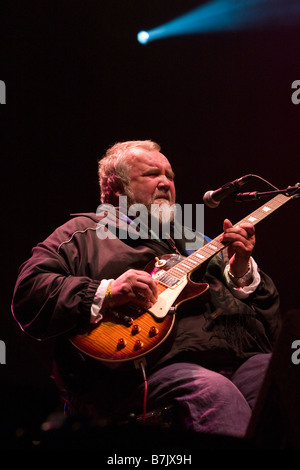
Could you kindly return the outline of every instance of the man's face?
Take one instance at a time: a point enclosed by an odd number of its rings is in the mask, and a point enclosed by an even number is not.
[[[131,167],[129,172],[130,184],[130,194],[134,202],[143,204],[149,208],[151,204],[156,204],[160,205],[164,203],[170,205],[175,204],[176,192],[174,182],[174,174],[167,158],[157,150],[148,151],[143,149],[138,149],[134,151],[134,155],[129,157],[129,162]]]

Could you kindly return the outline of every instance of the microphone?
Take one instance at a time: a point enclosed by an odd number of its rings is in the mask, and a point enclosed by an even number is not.
[[[235,200],[239,202],[242,201],[250,201],[260,199],[258,198],[262,195],[264,195],[264,193],[258,193],[258,191],[255,191],[251,192],[237,193],[235,196]],[[269,195],[273,193],[278,193],[275,191],[271,191],[265,194],[268,195]]]
[[[235,180],[227,183],[220,188],[215,190],[211,190],[206,192],[203,197],[203,200],[206,205],[211,208],[216,208],[222,200],[234,193],[238,191],[240,187],[244,185],[244,184],[255,175],[249,174]]]

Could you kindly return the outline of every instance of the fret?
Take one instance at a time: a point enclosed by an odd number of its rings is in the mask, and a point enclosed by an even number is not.
[[[189,270],[179,269],[181,268],[177,265],[173,267],[172,266],[172,270],[179,271],[180,273],[187,274],[185,273]],[[179,263],[178,263],[179,265],[181,264]]]
[[[205,245],[194,254],[199,257],[201,259],[205,258],[206,259],[210,258],[213,255],[219,252],[220,250],[224,248],[224,244],[220,242],[220,238],[221,236],[217,237],[213,240],[207,244]]]
[[[262,220],[267,216],[272,213],[280,207],[281,207],[281,205],[290,200],[290,197],[285,196],[282,194],[280,194],[275,197],[249,215],[236,224],[234,225],[238,225],[245,222],[250,222],[254,225],[261,221]]]
[[[197,262],[197,260],[196,262],[193,258],[192,260],[192,255],[187,258],[187,259],[189,262],[194,264],[195,265],[199,264]]]
[[[192,263],[191,261],[193,260],[191,260],[188,258],[185,259],[185,260],[181,262],[181,265],[188,268],[189,269],[194,268],[194,266],[193,263],[195,264],[197,264],[197,263],[193,261],[194,262]]]
[[[219,240],[222,235],[222,234],[207,244],[205,245],[195,253],[193,254],[203,261],[204,262],[216,254],[221,250],[224,248],[224,244],[219,241]]]
[[[175,279],[181,279],[187,274],[192,272],[218,253],[228,245],[221,242],[223,232],[215,238],[199,249],[178,263],[167,271]],[[273,212],[282,205],[292,198],[281,194],[279,194],[262,206],[238,222],[234,226],[247,222],[250,222],[254,225]],[[172,278],[167,282],[175,282]]]
[[[205,246],[201,248],[201,253],[198,252],[198,255],[200,255],[204,256],[205,259],[208,259],[216,253],[216,250],[211,248],[206,245]]]
[[[183,261],[181,261],[175,265],[176,266],[171,267],[169,271],[172,271],[174,269],[179,270],[185,273],[186,273],[192,270],[196,265],[187,264],[186,260],[187,258]]]
[[[206,258],[203,254],[196,252],[192,255],[190,256],[195,256],[201,259],[201,260],[205,260]]]
[[[214,256],[227,246],[220,241],[223,235],[222,233],[214,239],[171,268],[168,272],[173,275],[180,278],[193,271],[206,261]],[[234,226],[240,225],[242,223],[250,222],[254,225],[256,224],[272,213],[292,198],[281,194],[279,194],[262,206],[238,222]]]
[[[175,276],[180,279],[180,278],[184,277],[187,273],[191,271],[191,269],[190,268],[182,269],[180,267],[180,261],[179,263],[168,270],[167,272],[174,276]]]
[[[191,263],[191,261],[188,257],[181,261],[176,265],[171,268],[168,272],[172,273],[170,274],[178,275],[178,271],[180,275],[180,276],[184,275],[194,270],[196,265],[197,268],[199,266],[199,262],[193,261],[193,263]]]

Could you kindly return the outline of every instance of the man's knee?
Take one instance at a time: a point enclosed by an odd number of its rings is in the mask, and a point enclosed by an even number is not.
[[[271,357],[271,354],[267,354],[258,354],[250,358],[246,361],[239,367],[235,373],[232,378],[233,383],[234,383],[245,397],[252,409],[256,400],[260,389],[268,368]]]

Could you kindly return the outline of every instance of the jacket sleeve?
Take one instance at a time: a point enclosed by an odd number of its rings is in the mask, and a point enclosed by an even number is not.
[[[96,291],[101,281],[93,279],[76,269],[77,261],[80,255],[80,251],[74,243],[71,250],[67,251],[58,249],[63,236],[63,229],[58,229],[43,242],[37,245],[32,251],[32,256],[21,267],[15,286],[12,303],[12,314],[22,329],[30,335],[37,339],[44,339],[62,334],[88,323],[90,318],[90,310]]]
[[[277,338],[282,324],[282,315],[280,309],[280,297],[277,289],[272,279],[267,274],[260,270],[261,282],[255,291],[248,297],[248,302],[256,313],[258,319],[263,323],[268,336],[273,345]]]
[[[273,344],[277,337],[280,330],[281,323],[280,302],[279,294],[275,285],[271,278],[259,268],[260,282],[254,292],[244,299],[235,298],[226,286],[226,282],[224,274],[225,263],[219,257],[215,257],[209,264],[206,274],[206,279],[209,283],[212,289],[216,291],[218,299],[227,315],[233,314],[237,314],[254,319],[257,326],[261,325],[269,342]]]

